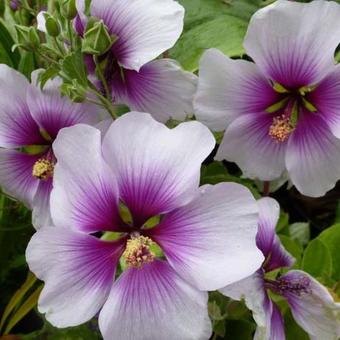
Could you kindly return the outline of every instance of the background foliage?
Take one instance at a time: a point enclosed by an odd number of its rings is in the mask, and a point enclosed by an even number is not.
[[[2,193],[0,197],[0,283],[1,291],[0,298],[1,334],[9,332],[14,335],[10,339],[66,339],[89,340],[100,339],[96,320],[79,327],[63,330],[56,330],[37,313],[35,305],[42,285],[29,275],[24,255],[26,246],[34,230],[30,223],[31,213],[19,203]],[[277,231],[285,247],[297,260],[295,267],[303,269],[318,279],[329,288],[336,300],[340,302],[340,254],[339,250],[340,238],[340,184],[323,198],[313,199],[302,196],[293,188],[282,187],[271,195],[280,202],[282,212]],[[185,69],[194,72],[198,71],[198,63],[201,55],[205,49],[213,47],[218,48],[231,57],[244,58],[242,43],[250,17],[260,7],[267,5],[271,1],[253,0],[177,0],[186,8],[185,27],[182,36],[177,43],[169,52],[170,57],[178,60]],[[53,5],[44,1],[20,1],[25,8],[18,11],[10,10],[9,1],[1,0],[0,5],[0,63],[4,63],[20,71],[28,77],[33,70],[43,65],[37,54],[17,49],[12,53],[12,47],[16,41],[14,23],[30,26],[35,24],[35,9]],[[214,324],[214,339],[251,339],[255,326],[250,313],[242,303],[231,301],[215,292],[210,295],[209,312]],[[239,169],[233,164],[225,162],[212,162],[212,154],[202,168],[202,184],[213,184],[223,181],[234,181],[246,185],[256,197],[261,197],[262,183],[256,183],[242,178]],[[281,308],[287,311],[285,315],[287,339],[308,339],[307,335],[296,325],[284,301],[278,301]],[[76,60],[71,58],[63,63],[66,76],[81,80],[84,75],[71,73],[75,70],[72,65]],[[49,69],[50,74],[55,70]]]

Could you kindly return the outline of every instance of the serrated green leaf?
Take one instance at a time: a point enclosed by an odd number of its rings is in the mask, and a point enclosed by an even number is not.
[[[47,81],[54,78],[56,76],[57,76],[60,70],[60,68],[59,67],[55,65],[51,65],[50,67],[43,71],[39,73],[38,80],[41,89],[43,89]]]
[[[327,278],[331,276],[332,270],[332,260],[330,252],[326,245],[318,238],[311,241],[308,245],[304,252],[301,264],[301,269],[307,272],[315,277],[322,278]]]
[[[73,83],[75,79],[81,86],[87,86],[87,81],[88,83],[87,77],[86,70],[83,59],[83,55],[82,54],[78,52],[74,52],[63,59],[60,63],[61,67],[61,71],[60,75],[66,80],[71,83]]]

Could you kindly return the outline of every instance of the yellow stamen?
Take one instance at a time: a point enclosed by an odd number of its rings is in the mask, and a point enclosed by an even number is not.
[[[53,176],[54,168],[54,163],[51,161],[47,159],[43,158],[41,158],[33,165],[32,174],[35,177],[41,180],[47,180],[51,177]]]
[[[273,119],[273,122],[269,129],[269,136],[271,137],[278,142],[284,142],[288,139],[290,134],[294,131],[294,127],[291,122],[289,117],[285,115],[280,115],[282,116],[278,116]]]
[[[126,263],[129,267],[140,268],[143,264],[152,262],[155,258],[155,254],[150,250],[150,246],[154,243],[149,237],[141,236],[136,237],[132,238],[127,241],[126,248],[123,254],[124,260],[125,258]]]

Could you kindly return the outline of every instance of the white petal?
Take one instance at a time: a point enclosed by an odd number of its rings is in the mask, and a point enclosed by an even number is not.
[[[334,52],[340,41],[340,6],[333,1],[313,1],[307,4],[293,1],[280,0],[256,12],[250,22],[244,44],[246,51],[265,74],[270,78],[284,86],[295,88],[314,84],[321,80],[334,66]]]
[[[114,54],[118,61],[124,68],[138,71],[143,65],[159,56],[160,54],[173,46],[181,34],[183,27],[184,8],[174,0],[129,0],[125,1],[109,0],[92,0],[90,9],[91,15],[103,20],[109,29],[110,33],[115,35],[119,38],[114,44],[112,48]],[[82,8],[84,0],[78,2],[78,8]]]
[[[171,210],[186,203],[191,199],[198,189],[201,164],[214,147],[215,139],[208,129],[200,123],[196,122],[182,123],[172,130],[154,120],[148,113],[131,112],[117,119],[111,126],[106,134],[103,144],[103,155],[117,177],[119,187],[120,197],[130,210],[136,224],[143,224],[148,218]]]
[[[66,327],[78,325],[91,319],[99,310],[107,299],[114,280],[115,269],[123,249],[122,242],[105,242],[88,235],[62,228],[43,227],[31,239],[26,252],[26,257],[31,271],[40,279],[44,281],[45,285],[38,301],[38,308],[41,313],[46,313],[46,319],[56,327]]]
[[[130,340],[142,339],[149,340],[168,340],[172,339],[185,340],[207,340],[211,334],[211,324],[207,311],[207,293],[198,291],[182,280],[166,262],[157,260],[138,269],[130,269],[122,274],[113,287],[108,300],[105,304],[99,316],[99,326],[105,340],[115,340],[119,339]]]
[[[118,194],[116,181],[111,171],[102,158],[101,147],[101,135],[100,131],[93,127],[80,124],[72,127],[63,129],[59,134],[53,145],[53,149],[57,158],[57,163],[54,173],[54,188],[51,194],[51,213],[55,225],[73,228],[87,232],[108,230],[112,230],[116,227],[119,220],[118,209]]]
[[[200,61],[200,67],[198,89],[194,102],[195,114],[198,120],[202,122],[212,129],[218,131],[223,131],[236,118],[243,114],[261,112],[277,101],[278,97],[267,80],[260,72],[255,64],[244,60],[232,60],[216,49],[210,49],[204,53]]]
[[[248,189],[238,184],[232,183],[221,183],[214,186],[206,186],[201,189],[201,194],[188,204],[166,215],[159,226],[149,230],[150,235],[161,247],[173,268],[185,279],[201,290],[214,290],[225,286],[253,274],[261,265],[264,259],[263,255],[256,245],[257,223],[258,219],[256,202]]]

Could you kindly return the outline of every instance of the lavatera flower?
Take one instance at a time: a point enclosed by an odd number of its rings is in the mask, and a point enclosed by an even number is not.
[[[75,326],[88,321],[99,312],[99,326],[105,340],[125,339],[129,340],[208,339],[211,334],[211,325],[207,311],[208,290],[216,290],[248,276],[257,270],[264,259],[256,245],[258,210],[256,202],[247,188],[238,184],[224,183],[199,188],[200,165],[213,149],[215,142],[213,136],[203,124],[196,122],[186,122],[171,130],[145,113],[131,112],[117,119],[108,130],[101,146],[101,133],[96,128],[80,124],[61,131],[53,147],[58,160],[55,170],[54,187],[51,197],[51,211],[55,227],[47,226],[38,230],[29,243],[26,255],[29,267],[45,284],[38,303],[39,312],[46,313],[47,320],[57,327]],[[123,272],[116,269],[120,262]]]
[[[291,181],[302,194],[315,197],[323,195],[332,188],[340,177],[340,65],[335,65],[334,52],[340,41],[340,5],[331,1],[314,1],[310,3],[298,3],[293,1],[279,0],[255,13],[250,22],[244,45],[246,52],[255,62],[230,59],[217,50],[208,50],[201,59],[199,84],[194,106],[197,119],[203,122],[213,130],[225,131],[224,138],[219,148],[216,158],[236,162],[247,177],[270,181],[277,179],[287,172]]]
[[[52,145],[60,129],[79,123],[95,124],[99,119],[98,109],[93,105],[72,103],[69,99],[61,97],[58,87],[62,83],[56,78],[47,82],[43,91],[35,84],[37,80],[37,72],[32,73],[32,85],[22,74],[1,63],[0,68],[0,171],[0,187],[6,192],[15,198],[21,200],[28,207],[33,209],[33,225],[37,228],[51,221],[49,210],[49,199],[52,186],[52,180],[56,158],[52,149]]]
[[[257,236],[257,245],[262,251],[265,259],[260,270],[250,277],[219,290],[225,295],[237,300],[244,299],[247,306],[253,312],[253,316],[258,326],[254,338],[258,340],[284,340],[285,336],[283,319],[278,307],[269,296],[273,293],[286,299],[291,309],[294,319],[309,335],[312,340],[337,340],[340,336],[340,304],[335,302],[326,288],[305,272],[298,270],[290,270],[285,274],[274,279],[266,273],[284,267],[289,267],[294,263],[294,259],[282,246],[278,237],[275,233],[275,228],[279,218],[280,205],[272,198],[263,198],[258,201],[259,209],[259,228]]]
[[[175,0],[92,0],[90,7],[91,16],[103,21],[107,27],[110,35],[114,35],[117,39],[106,53],[97,58],[111,93],[114,104],[125,104],[132,110],[150,112],[154,118],[162,122],[167,121],[170,117],[183,121],[187,114],[193,114],[192,100],[196,89],[197,77],[191,73],[183,71],[180,66],[175,60],[167,59],[154,59],[173,46],[179,37],[183,29],[184,8]],[[79,34],[83,34],[89,18],[84,15],[85,0],[77,0],[77,6],[79,13],[75,26]],[[85,58],[90,73],[95,75],[95,64],[91,55]]]

